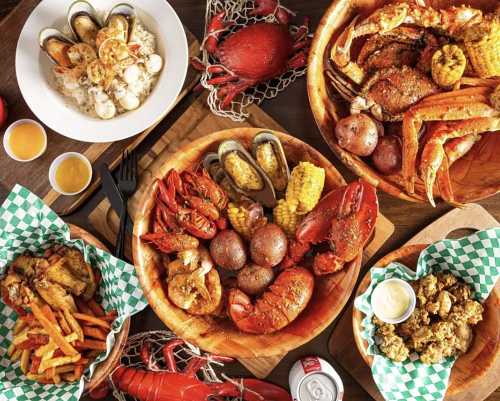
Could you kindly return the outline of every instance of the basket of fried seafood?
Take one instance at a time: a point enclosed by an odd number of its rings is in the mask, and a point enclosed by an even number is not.
[[[309,57],[308,89],[311,108],[324,139],[341,160],[358,175],[386,192],[406,200],[434,203],[439,197],[454,206],[491,196],[500,190],[498,139],[497,133],[500,128],[500,8],[496,2],[481,0],[462,1],[428,0],[377,1],[335,0],[326,11],[316,32]]]
[[[17,184],[0,208],[0,290],[2,300],[0,304],[0,341],[1,369],[0,400],[78,400],[83,391],[92,391],[111,374],[127,339],[131,315],[143,309],[146,305],[133,266],[113,257],[98,240],[80,228],[67,225],[35,195]]]
[[[140,281],[150,304],[162,321],[180,337],[212,353],[236,357],[257,357],[280,355],[308,341],[325,329],[338,314],[349,297],[359,272],[363,248],[373,232],[378,212],[378,204],[375,188],[364,181],[356,181],[347,185],[332,165],[317,151],[294,137],[277,132],[254,128],[238,128],[213,133],[182,148],[155,173],[157,178],[143,198],[142,214],[135,221],[133,246],[134,260]]]
[[[500,259],[497,252],[500,238],[500,229],[495,228],[474,233],[469,236],[455,240],[442,240],[429,245],[409,245],[390,253],[376,264],[363,279],[357,292],[353,314],[353,328],[357,346],[364,360],[371,368],[373,378],[378,388],[386,400],[412,400],[423,399],[436,400],[468,390],[478,380],[494,370],[500,349],[497,339],[500,334],[500,312],[498,308],[500,293]],[[406,285],[414,297],[413,309],[402,319],[392,320],[381,312],[378,292],[384,295],[385,310],[398,299],[395,292],[389,286],[400,282]]]

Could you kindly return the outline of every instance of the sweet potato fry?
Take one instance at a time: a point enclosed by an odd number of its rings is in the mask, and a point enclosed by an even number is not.
[[[78,297],[75,297],[75,302],[79,311],[82,313],[93,316],[94,314],[92,310],[83,300]]]
[[[69,365],[65,365],[57,367],[55,369],[56,374],[60,375],[66,373],[74,372],[75,368],[76,365],[72,364],[67,364]]]
[[[81,358],[81,354],[77,354],[72,356],[68,356],[58,357],[46,360],[42,360],[39,367],[38,372],[38,373],[42,373],[46,371],[47,369],[69,364],[72,364],[76,362]]]
[[[72,331],[65,318],[63,312],[59,311],[57,313],[58,322],[64,333],[66,335],[70,334]]]
[[[17,345],[18,348],[22,350],[33,350],[38,348],[41,346],[48,344],[49,340],[48,336],[44,334],[28,334],[28,336],[26,340],[18,344]]]
[[[56,317],[53,312],[49,305],[45,304],[43,305],[42,305],[41,309],[46,317],[50,320],[50,322],[56,325],[58,324]]]
[[[89,363],[89,359],[87,358],[83,358],[83,356],[80,360],[75,363],[75,365],[81,365],[85,366]]]
[[[96,299],[90,299],[87,303],[88,307],[92,310],[93,314],[98,317],[101,317],[105,315],[105,311],[103,309],[95,300]]]
[[[21,371],[25,374],[27,374],[29,371],[29,364],[31,352],[32,351],[28,349],[24,349],[26,350],[23,350],[21,355],[20,364]]]
[[[60,356],[64,355],[63,351],[59,349],[55,341],[52,338],[47,345],[42,346],[35,351],[35,355],[44,359],[47,359],[47,355]],[[78,338],[76,333],[71,333],[63,338],[69,343],[77,340]],[[62,355],[59,354],[62,353]]]
[[[84,365],[76,365],[75,368],[74,374],[75,380],[79,380],[80,378],[83,374],[84,369]]]
[[[82,321],[87,322],[90,324],[102,327],[108,330],[112,329],[111,328],[110,324],[106,321],[101,319],[102,318],[97,318],[93,316],[81,313],[73,313],[73,315],[77,320],[81,320]]]
[[[97,327],[87,326],[83,326],[83,332],[85,336],[95,338],[99,340],[103,340],[105,341],[107,337],[107,334],[101,329]]]
[[[31,359],[30,373],[35,374],[38,372],[38,369],[41,362],[41,357],[34,355]]]
[[[55,325],[45,316],[40,308],[36,303],[32,302],[30,305],[32,311],[36,318],[39,320],[43,327],[61,350],[68,356],[73,356],[78,355],[79,358],[80,356],[76,350],[63,336],[58,330],[56,325]]]
[[[80,350],[88,350],[86,349],[105,351],[106,349],[106,343],[103,341],[99,341],[95,340],[85,339],[83,342],[79,341],[75,341],[75,347]]]
[[[27,315],[21,316],[20,315],[20,319],[27,323],[30,327],[40,327],[41,325],[31,312],[26,314]]]
[[[84,336],[84,334],[82,329],[80,325],[77,321],[74,316],[69,310],[65,309],[63,311],[65,319],[71,328],[77,335],[79,340],[83,342]]]

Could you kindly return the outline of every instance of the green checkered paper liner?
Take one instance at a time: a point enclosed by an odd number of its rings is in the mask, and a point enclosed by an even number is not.
[[[371,268],[371,282],[367,290],[355,299],[355,307],[365,314],[362,324],[362,336],[368,343],[368,354],[373,356],[373,363],[371,367],[373,379],[386,401],[439,401],[443,399],[447,389],[450,373],[456,357],[446,358],[442,363],[429,365],[423,364],[415,353],[401,363],[392,361],[380,352],[375,342],[376,327],[372,322],[371,294],[377,284],[392,277],[410,281],[418,279],[431,273],[448,272],[464,280],[471,287],[473,298],[480,302],[484,302],[494,287],[500,273],[500,227],[474,233],[469,236],[456,240],[441,240],[427,247],[419,256],[416,272],[399,263],[392,263],[385,268]]]
[[[110,352],[114,344],[115,334],[119,332],[125,319],[143,310],[147,305],[133,266],[96,247],[86,244],[81,240],[71,240],[68,225],[38,197],[22,186],[16,185],[0,208],[0,275],[4,273],[9,264],[19,255],[27,251],[39,254],[56,243],[63,244],[79,250],[84,254],[85,260],[100,271],[102,278],[99,288],[99,294],[102,299],[101,304],[106,311],[116,310],[118,315],[106,340],[107,348],[86,371],[83,378],[77,384],[63,383],[59,385],[44,385],[28,380],[19,369],[19,362],[12,363],[7,354],[7,349],[12,340],[12,329],[18,315],[10,308],[0,301],[0,401],[25,401],[29,400],[40,401],[77,401],[83,392],[84,381],[89,379],[98,363],[104,360]]]

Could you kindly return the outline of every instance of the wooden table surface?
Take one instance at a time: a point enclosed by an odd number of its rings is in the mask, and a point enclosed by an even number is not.
[[[331,160],[348,181],[356,177],[337,160],[323,140],[318,131],[308,104],[305,79],[300,79],[287,89],[285,93],[274,99],[266,101],[261,107],[291,133],[315,147]],[[434,209],[428,205],[405,202],[379,192],[380,210],[396,225],[396,231],[392,237],[373,259],[373,261],[401,245],[422,229],[451,208],[443,203]],[[342,377],[345,388],[345,399],[351,401],[371,400],[370,396],[347,374],[331,360],[327,350],[327,342],[335,323],[314,340],[289,354],[270,375],[268,379],[287,387],[289,370],[294,361],[302,356],[313,354],[321,356],[333,363]],[[201,0],[170,0],[170,4],[174,7],[183,22],[198,38],[202,38],[205,2]],[[283,4],[302,15],[311,16],[312,27],[316,26],[330,0],[285,0]],[[152,142],[169,127],[193,100],[193,94],[185,98],[139,147],[140,154],[147,151]],[[87,220],[87,216],[103,198],[102,191],[98,191],[93,197],[72,215],[68,216],[66,220],[89,230],[93,231]],[[131,332],[140,331],[147,327],[153,329],[163,328],[162,324],[152,311],[149,309],[133,319]],[[485,207],[496,219],[500,219],[500,194],[479,203]],[[20,0],[0,0],[0,19],[7,15]],[[243,366],[231,366],[227,372],[234,375],[243,375],[247,374]],[[500,401],[500,388],[486,400],[491,401]],[[0,204],[6,196],[6,193],[0,193]],[[0,180],[2,176],[7,171],[1,171]]]

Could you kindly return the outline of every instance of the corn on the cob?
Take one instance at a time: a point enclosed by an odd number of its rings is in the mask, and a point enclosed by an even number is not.
[[[324,169],[316,166],[309,162],[301,162],[292,170],[290,180],[287,187],[286,194],[286,200],[289,204],[292,210],[299,214],[305,214],[312,210],[315,207],[319,200],[324,187],[325,175]]]
[[[474,25],[467,29],[464,34],[464,43],[467,53],[476,73],[482,78],[486,78],[496,76],[500,76],[500,16],[492,16],[484,18],[482,22]]]
[[[457,45],[444,45],[442,48],[435,51],[432,57],[431,72],[433,80],[440,86],[444,88],[450,87],[460,80],[464,73],[466,65],[466,58],[462,50]]]
[[[494,109],[500,111],[500,85],[498,85],[494,90],[490,96],[490,100],[492,105]]]
[[[288,202],[284,199],[280,199],[277,204],[273,211],[273,222],[282,228],[285,233],[290,237],[293,237],[295,234],[296,228],[300,220],[300,216],[296,213]]]
[[[272,183],[274,187],[277,191],[285,191],[287,183],[287,179],[286,173],[279,159],[276,154],[273,146],[269,141],[258,146],[256,150],[256,160],[258,164],[270,178]]]
[[[251,238],[253,232],[259,227],[267,223],[267,219],[263,215],[259,216],[260,213],[254,213],[251,215],[250,211],[246,206],[241,204],[237,204],[230,202],[228,205],[227,213],[229,221],[233,228],[240,234],[247,239]]]
[[[252,165],[248,163],[248,161],[239,156],[237,152],[233,151],[226,156],[224,160],[224,168],[230,175],[238,187],[244,190],[260,190],[264,187],[262,179],[259,174]]]

